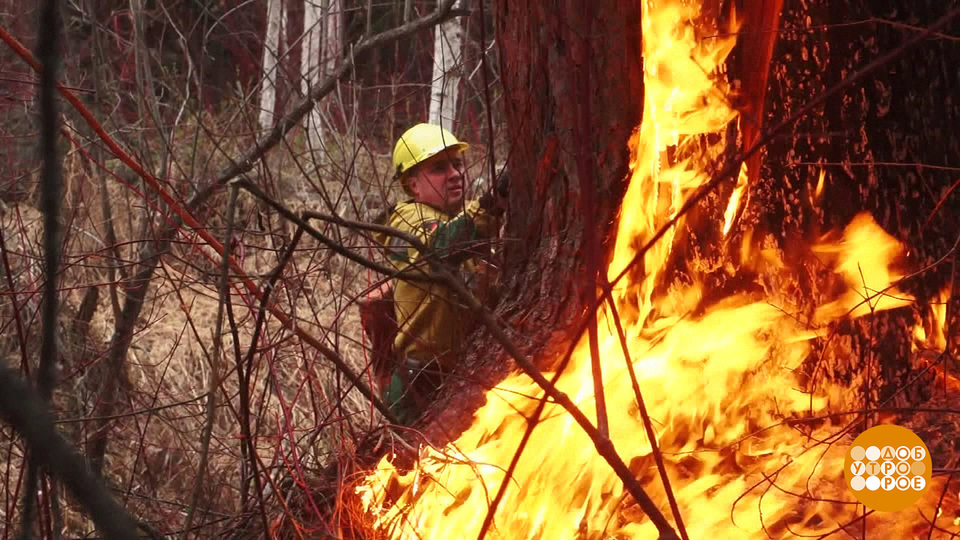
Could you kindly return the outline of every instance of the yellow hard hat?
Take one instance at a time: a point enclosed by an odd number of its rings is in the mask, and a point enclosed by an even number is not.
[[[437,125],[425,123],[420,123],[410,128],[401,135],[395,146],[393,154],[393,164],[395,171],[395,178],[400,179],[412,168],[419,163],[439,153],[451,148],[461,151],[467,150],[469,144],[459,141],[451,132]],[[402,182],[404,189],[409,192],[405,182]]]

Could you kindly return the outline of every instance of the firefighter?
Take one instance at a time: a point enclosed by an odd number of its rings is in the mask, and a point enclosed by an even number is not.
[[[422,123],[409,128],[397,141],[393,155],[395,178],[410,198],[397,204],[390,213],[387,224],[416,237],[430,249],[429,254],[460,276],[471,289],[477,287],[482,276],[477,255],[490,249],[490,240],[496,235],[505,193],[505,174],[497,190],[486,194],[474,201],[465,201],[466,180],[463,155],[468,146],[448,131],[436,125]],[[401,277],[394,282],[393,296],[396,336],[393,342],[394,366],[384,391],[384,398],[401,423],[409,424],[418,418],[437,391],[445,376],[463,356],[462,345],[474,322],[471,312],[449,287],[439,282],[406,280]],[[429,276],[433,274],[425,256],[403,239],[386,235],[379,239],[384,243],[387,258],[397,270]]]

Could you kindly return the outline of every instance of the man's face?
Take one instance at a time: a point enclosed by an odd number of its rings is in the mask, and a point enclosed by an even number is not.
[[[408,182],[408,186],[413,193],[415,201],[427,204],[436,208],[451,211],[462,205],[465,190],[464,165],[461,152],[454,149],[449,149],[430,158],[417,165]]]

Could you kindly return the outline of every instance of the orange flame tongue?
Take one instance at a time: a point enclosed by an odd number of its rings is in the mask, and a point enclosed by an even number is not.
[[[800,433],[783,419],[826,412],[829,397],[803,394],[793,372],[808,355],[811,334],[776,305],[780,300],[733,296],[714,305],[699,319],[688,315],[704,295],[699,283],[658,295],[653,288],[669,256],[673,238],[671,233],[644,254],[644,280],[618,284],[616,300],[633,315],[624,322],[628,348],[690,538],[763,538],[825,533],[857,515],[852,497],[843,488],[843,448],[821,443],[833,435],[826,426]],[[688,195],[707,180],[701,135],[720,132],[737,116],[726,101],[727,88],[717,73],[735,43],[735,28],[723,37],[698,41],[690,21],[697,18],[699,7],[668,0],[644,2],[643,23],[646,102],[643,121],[630,146],[634,153],[631,181],[624,199],[615,250],[607,275],[617,276],[646,241],[671,218]],[[490,390],[471,427],[445,449],[422,448],[416,469],[401,473],[385,457],[355,490],[373,526],[392,538],[475,538],[543,392],[526,376],[517,373]],[[620,481],[596,452],[591,441],[560,406],[548,404],[518,464],[488,538],[656,538],[657,532],[648,519],[632,509]],[[819,248],[836,259],[851,292],[817,311],[823,324],[854,309],[865,296],[874,296],[866,311],[888,310],[910,301],[904,295],[878,300],[875,294],[899,277],[889,266],[899,252],[896,243],[865,215],[852,222],[840,244]],[[611,312],[600,313],[600,350],[612,443],[662,509],[668,508],[652,459]],[[595,411],[589,346],[584,339],[557,385],[594,421]],[[677,162],[667,164],[660,157],[671,146]],[[729,201],[731,217],[741,202]]]

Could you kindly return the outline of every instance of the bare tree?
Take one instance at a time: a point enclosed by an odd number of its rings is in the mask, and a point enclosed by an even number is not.
[[[302,42],[301,65],[301,83],[303,95],[308,95],[312,87],[316,85],[335,70],[342,48],[342,4],[340,0],[304,0],[304,36]],[[305,120],[305,127],[308,133],[310,147],[316,151],[325,148],[325,136],[329,129],[329,110],[332,99],[328,97],[316,104]]]
[[[309,94],[309,89],[317,83],[321,77],[320,67],[322,50],[323,32],[323,7],[318,0],[304,0],[304,33],[301,44],[301,87],[304,95]],[[304,122],[311,146],[315,148],[322,146],[322,135],[323,131],[321,113],[318,106],[315,106],[306,117]],[[323,2],[328,4],[329,0]]]
[[[263,44],[262,59],[262,71],[263,75],[260,96],[260,105],[259,124],[262,129],[268,129],[272,127],[276,110],[277,97],[278,67],[282,47],[286,18],[286,8],[284,0],[268,0],[266,33]]]
[[[434,31],[433,71],[430,98],[429,122],[453,130],[454,126],[460,76],[459,72],[461,65],[462,53],[463,24],[460,18],[454,18],[438,26]],[[464,5],[464,0],[458,0],[454,5],[454,9],[460,9]]]

